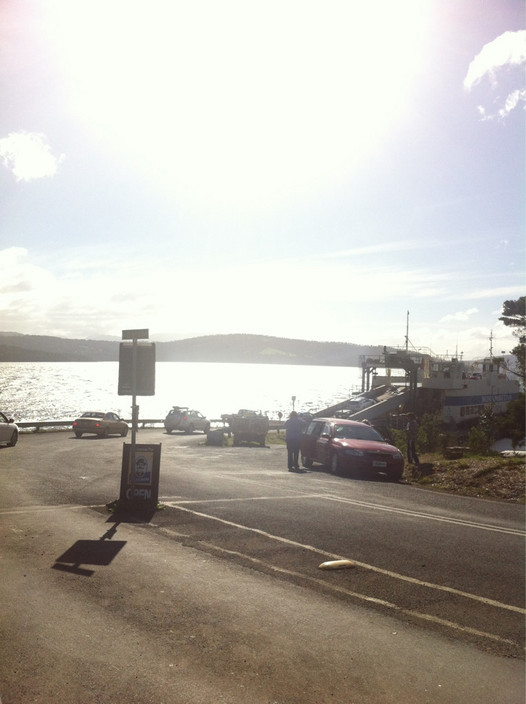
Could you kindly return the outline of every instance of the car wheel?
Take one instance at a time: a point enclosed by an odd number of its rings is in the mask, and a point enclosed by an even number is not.
[[[401,480],[403,473],[403,468],[398,468],[400,469],[391,470],[387,472],[387,479],[392,482],[398,482]]]
[[[126,437],[128,433],[129,428],[124,429],[121,433],[121,437]]]
[[[302,455],[302,466],[308,469],[312,468],[313,464],[313,460]]]
[[[193,425],[189,425],[189,426],[186,432],[188,433],[186,434],[193,434],[194,430],[194,426]]]
[[[75,430],[75,434],[76,438],[81,438],[82,434],[82,432],[76,431]]]
[[[210,430],[210,423],[207,423],[205,426],[203,433],[204,432],[206,435]]]
[[[331,456],[330,463],[330,472],[334,475],[339,475],[341,470],[339,458],[337,453],[335,453]]]
[[[18,438],[18,432],[15,430],[12,435],[8,444],[8,446],[13,447],[17,444]]]
[[[166,428],[166,430],[167,434],[171,434],[173,430],[172,428]]]
[[[106,428],[101,432],[100,437],[102,438],[106,438],[106,440],[109,436],[108,428]]]

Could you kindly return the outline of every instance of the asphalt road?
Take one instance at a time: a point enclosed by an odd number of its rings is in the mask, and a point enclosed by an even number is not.
[[[139,443],[162,443],[159,499],[165,507],[146,521],[112,516],[104,506],[119,495],[123,439],[76,438],[69,432],[24,434],[15,448],[0,449],[1,623],[0,704],[27,702],[197,703],[262,704],[503,703],[524,701],[524,507],[468,498],[446,496],[402,484],[335,477],[322,471],[288,474],[284,447],[206,447],[204,435],[167,435],[161,430],[145,430],[138,433]],[[319,564],[340,558],[352,561],[346,569],[324,571]]]

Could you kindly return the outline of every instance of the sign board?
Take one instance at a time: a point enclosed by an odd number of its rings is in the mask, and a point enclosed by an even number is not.
[[[155,395],[155,343],[145,342],[121,342],[119,348],[119,366],[118,395],[139,396],[151,396]],[[135,385],[134,382],[134,354],[135,356]]]
[[[149,508],[157,506],[160,468],[161,444],[136,444],[134,454],[132,450],[132,444],[124,443],[121,476],[120,496],[119,502],[122,506],[131,503]],[[132,467],[132,457],[134,457],[134,464]]]
[[[135,329],[133,330],[122,330],[122,340],[145,339],[149,339],[149,329]]]

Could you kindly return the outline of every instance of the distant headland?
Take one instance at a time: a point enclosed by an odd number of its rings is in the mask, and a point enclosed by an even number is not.
[[[218,334],[165,342],[156,342],[156,361],[185,362],[249,363],[333,366],[359,366],[361,357],[382,354],[383,347],[339,342],[323,342],[293,339],[251,334]],[[119,341],[72,339],[49,336],[31,335],[0,331],[0,362],[79,362],[118,361],[119,351]]]

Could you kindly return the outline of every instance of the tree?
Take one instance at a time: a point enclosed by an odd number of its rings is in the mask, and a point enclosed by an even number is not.
[[[499,320],[503,321],[506,326],[520,326],[526,332],[526,295],[516,300],[506,300],[503,305],[502,315]]]
[[[518,344],[510,351],[517,359],[518,374],[521,378],[524,386],[526,379],[526,296],[523,296],[516,300],[506,300],[503,305],[502,315],[499,319],[507,326],[511,326],[515,328],[513,334],[518,340]]]

